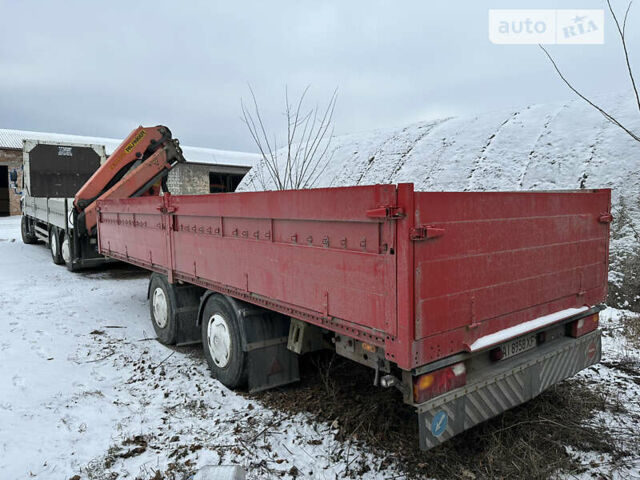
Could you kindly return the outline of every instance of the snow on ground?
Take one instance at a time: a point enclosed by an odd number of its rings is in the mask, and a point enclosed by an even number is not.
[[[605,478],[640,479],[640,336],[636,326],[635,333],[625,332],[625,318],[636,318],[636,325],[640,324],[637,313],[612,308],[608,308],[599,314],[602,333],[602,358],[601,363],[579,373],[575,378],[583,378],[603,388],[612,403],[621,405],[626,410],[613,413],[609,411],[600,412],[592,422],[604,431],[612,433],[618,442],[627,446],[638,454],[627,466],[611,472],[612,460],[608,456],[598,455],[588,452],[570,451],[581,459],[584,464],[591,464],[592,470],[583,474],[584,479],[598,477]]]
[[[250,396],[236,394],[210,378],[200,347],[169,348],[155,342],[146,299],[148,274],[129,267],[115,265],[85,273],[72,273],[52,263],[48,249],[41,245],[23,245],[19,237],[19,217],[0,219],[0,449],[1,479],[68,479],[77,474],[83,479],[152,478],[158,470],[167,478],[181,478],[207,464],[240,464],[248,470],[248,478],[293,478],[342,479],[348,464],[344,460],[336,463],[332,454],[338,449],[347,450],[352,458],[361,457],[373,468],[360,478],[402,478],[401,467],[383,461],[355,443],[347,445],[336,440],[335,425],[314,420],[309,413],[290,414],[268,408]],[[624,311],[608,309],[602,317],[605,335],[603,364],[579,374],[618,398],[628,410],[617,415],[605,410],[592,420],[615,433],[619,442],[636,442],[640,424],[640,376],[637,368],[638,344],[623,340]],[[581,474],[586,480],[592,473],[611,475],[613,459],[590,452],[574,451],[587,470]],[[621,467],[616,462],[614,478],[640,477],[640,460]],[[637,365],[629,368],[628,358]]]
[[[67,479],[77,474],[85,478],[113,478],[108,473],[117,472],[120,478],[151,478],[156,471],[181,473],[208,464],[241,464],[249,470],[248,478],[270,478],[297,469],[300,478],[339,479],[346,466],[330,462],[329,453],[336,445],[330,426],[314,422],[303,415],[288,417],[235,394],[210,377],[200,348],[170,349],[149,338],[155,336],[149,319],[146,295],[148,274],[120,265],[78,275],[52,263],[48,249],[40,245],[23,245],[19,237],[19,217],[0,219],[0,431],[0,479]],[[362,478],[376,478],[380,473],[371,473]]]

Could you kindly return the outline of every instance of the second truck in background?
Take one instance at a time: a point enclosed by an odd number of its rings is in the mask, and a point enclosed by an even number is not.
[[[77,145],[25,140],[23,151],[24,184],[23,213],[21,228],[23,241],[28,244],[43,241],[49,245],[54,263],[66,265],[71,270],[97,265],[108,260],[97,252],[96,203],[99,199],[117,199],[159,194],[161,190],[168,193],[166,178],[171,169],[177,164],[185,161],[177,139],[173,139],[170,130],[163,126],[147,127],[138,127],[106,158],[104,146],[96,145]]]
[[[96,238],[85,237],[82,241],[75,234],[73,199],[80,189],[107,159],[104,145],[93,144],[75,144],[47,141],[25,140],[23,144],[23,186],[21,232],[24,243],[34,243],[42,241],[49,245],[53,262],[57,264],[66,264],[71,271],[82,267],[98,265],[108,260],[98,253]]]

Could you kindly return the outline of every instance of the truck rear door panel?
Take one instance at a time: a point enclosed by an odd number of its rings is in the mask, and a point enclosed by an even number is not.
[[[600,221],[600,216],[608,212],[610,191],[604,190],[564,192],[497,192],[415,193],[415,223],[445,230],[443,235],[414,243],[415,291],[415,324],[416,340],[431,338],[442,350],[461,350],[460,339],[468,344],[477,338],[561,309],[595,304],[603,300],[606,292],[608,237],[608,224]]]

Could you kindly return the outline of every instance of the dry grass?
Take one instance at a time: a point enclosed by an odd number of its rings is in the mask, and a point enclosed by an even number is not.
[[[637,349],[640,349],[640,314],[623,314],[620,320],[622,328],[622,333],[626,339],[629,344]]]
[[[586,469],[564,447],[569,446],[578,450],[608,454],[614,464],[623,460],[627,452],[612,436],[612,432],[597,427],[592,420],[596,412],[607,410],[617,412],[625,411],[620,402],[605,395],[599,386],[580,380],[565,381],[531,401],[460,435],[440,446],[427,452],[419,451],[417,418],[413,409],[403,404],[399,392],[372,387],[372,374],[369,370],[342,359],[323,354],[305,358],[303,365],[303,380],[299,385],[252,396],[268,406],[293,413],[308,412],[317,419],[337,425],[337,438],[344,443],[331,454],[335,462],[345,462],[350,465],[344,475],[355,479],[372,467],[364,458],[355,458],[351,445],[356,444],[375,453],[380,460],[375,470],[393,463],[410,478],[518,478],[545,479],[560,472],[578,473]]]
[[[616,285],[610,282],[608,291],[607,304],[614,307],[630,310],[636,312],[640,312],[640,249],[634,253],[621,256],[616,262],[624,279],[620,285]]]
[[[629,200],[621,197],[614,212],[614,220],[611,226],[610,234],[613,241],[629,238],[634,246],[627,250],[620,248],[610,251],[610,264],[621,278],[620,284],[609,283],[609,293],[607,299],[607,304],[614,307],[640,312],[640,227],[634,221],[634,216],[631,212]],[[640,209],[640,199],[636,199],[636,209]]]

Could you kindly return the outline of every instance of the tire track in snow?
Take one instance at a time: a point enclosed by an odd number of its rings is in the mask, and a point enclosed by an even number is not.
[[[360,173],[354,185],[360,185],[362,180],[370,171],[376,164],[376,160],[382,156],[384,159],[385,155],[385,150],[388,145],[392,145],[396,141],[400,141],[403,139],[404,135],[412,126],[404,128],[399,132],[392,135],[383,141],[382,143],[372,156],[369,159],[363,170]]]
[[[586,188],[586,183],[590,173],[592,165],[592,161],[596,158],[596,153],[608,130],[613,124],[603,117],[602,122],[602,127],[600,128],[595,136],[593,144],[590,145],[591,149],[589,158],[584,162],[582,175],[579,179],[579,188]],[[616,111],[621,111],[621,103],[619,100],[616,106],[611,110]]]
[[[399,172],[405,164],[408,158],[407,158],[417,145],[431,133],[435,127],[441,125],[451,118],[446,118],[441,121],[419,127],[419,129],[425,129],[427,130],[420,134],[416,138],[410,139],[408,147],[404,151],[400,153],[400,157],[394,166],[389,176],[385,179],[385,183],[394,183],[394,180]]]
[[[362,144],[356,144],[357,150],[349,155],[349,161],[342,161],[340,169],[335,173],[328,185],[330,187],[341,187],[346,186],[359,185],[362,179],[368,172],[378,156],[384,152],[385,146],[391,142],[394,138],[398,138],[398,133],[394,133],[389,136],[376,148],[374,152],[369,158],[366,165],[362,165],[360,159],[364,154],[360,151],[368,149],[366,143]],[[344,147],[344,145],[336,145],[331,154],[333,157],[337,151]],[[357,177],[355,182],[350,180]],[[402,130],[404,131],[410,127],[406,127]]]
[[[520,114],[520,111],[516,111],[511,114],[508,118],[503,121],[489,138],[481,150],[475,161],[473,166],[470,171],[468,175],[468,182],[465,191],[469,191],[473,188],[475,173],[480,167],[487,157],[487,152],[490,148],[494,139],[507,124],[514,119]]]
[[[557,118],[564,109],[568,108],[569,104],[564,104],[555,110],[556,111],[546,117],[545,121],[539,135],[536,139],[533,144],[526,163],[520,176],[518,183],[519,187],[523,188],[524,179],[530,167],[534,160],[534,156],[537,154],[536,148],[539,143],[544,136],[548,135],[551,131],[549,128],[550,123]]]
[[[443,137],[437,149],[430,167],[428,171],[419,185],[416,185],[416,188],[425,190],[433,187],[433,174],[438,166],[438,171],[442,171],[442,165],[440,161],[443,155],[447,150],[450,147],[455,143],[455,139],[451,140],[446,137]]]

